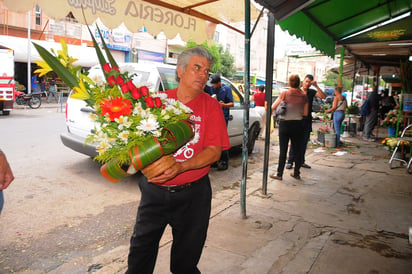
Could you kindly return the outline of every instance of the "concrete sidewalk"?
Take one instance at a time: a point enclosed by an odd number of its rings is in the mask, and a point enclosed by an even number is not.
[[[268,180],[267,196],[262,194],[262,171],[256,171],[249,175],[247,182],[246,219],[241,218],[239,180],[233,179],[232,186],[220,191],[214,196],[212,213],[207,241],[199,265],[201,273],[257,273],[411,273],[412,265],[412,246],[408,242],[408,230],[412,225],[412,176],[402,168],[390,169],[388,163],[391,154],[378,142],[365,142],[359,136],[345,139],[347,145],[345,149],[327,149],[317,146],[308,147],[306,160],[313,168],[302,170],[302,180],[296,180],[289,176],[289,170],[285,170],[283,181]],[[127,263],[128,245],[123,245],[93,258],[78,258],[66,263],[51,273],[84,273],[89,270],[98,273],[125,273]],[[171,239],[170,229],[166,231],[161,241],[161,246],[156,266],[155,273],[170,273],[169,266]],[[277,159],[270,162],[270,173],[276,169]],[[276,159],[278,146],[271,146],[271,153]],[[221,173],[211,171],[211,183]]]

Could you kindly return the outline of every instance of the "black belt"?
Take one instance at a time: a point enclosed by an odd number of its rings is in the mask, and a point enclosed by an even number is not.
[[[203,178],[200,179],[195,181],[180,185],[164,185],[154,184],[161,189],[169,192],[172,193],[178,192],[190,189],[191,187],[202,180]]]

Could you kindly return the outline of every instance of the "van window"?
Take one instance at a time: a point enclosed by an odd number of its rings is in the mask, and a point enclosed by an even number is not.
[[[156,89],[156,84],[158,83],[153,84],[148,82],[149,80],[150,73],[145,71],[136,71],[130,72],[129,70],[129,76],[132,77],[132,81],[136,86],[140,86],[145,85],[151,90],[152,90]],[[89,70],[89,72],[88,76],[97,83],[101,83],[106,81],[103,74],[101,67],[93,67],[93,68]]]
[[[178,83],[176,79],[176,70],[172,68],[170,68],[158,67],[159,74],[161,78],[162,85],[161,86],[163,87],[159,87],[160,91],[162,91],[176,88],[178,87]]]

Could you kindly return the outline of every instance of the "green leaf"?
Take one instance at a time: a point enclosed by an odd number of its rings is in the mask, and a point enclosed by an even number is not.
[[[103,47],[109,60],[112,67],[118,67],[118,66],[115,60],[111,54],[110,51],[107,46],[104,40],[100,30],[98,26],[96,25],[99,32],[99,33]]]
[[[103,65],[107,63],[105,58],[101,51],[99,46],[95,38],[88,25],[87,26],[87,27],[92,38],[94,47],[99,60],[100,65],[101,65],[103,72],[106,76],[106,73],[103,68]],[[99,33],[101,36],[100,32]]]
[[[78,86],[78,80],[72,75],[68,69],[64,67],[58,59],[41,46],[33,42],[34,47],[35,47],[39,54],[44,60],[63,81],[71,88]]]

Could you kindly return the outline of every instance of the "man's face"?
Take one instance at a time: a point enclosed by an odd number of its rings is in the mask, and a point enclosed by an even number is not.
[[[204,57],[200,56],[193,56],[187,66],[184,73],[178,66],[177,70],[178,76],[180,79],[180,85],[184,88],[191,89],[191,90],[199,93],[202,92],[208,80],[210,68],[210,64],[208,60]]]
[[[313,81],[309,78],[305,78],[302,83],[302,87],[303,89],[307,89],[311,86],[312,82]]]

